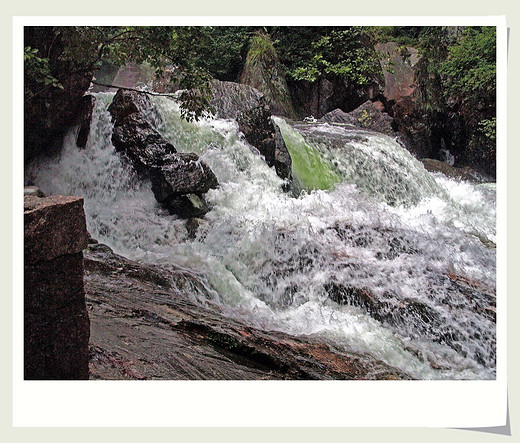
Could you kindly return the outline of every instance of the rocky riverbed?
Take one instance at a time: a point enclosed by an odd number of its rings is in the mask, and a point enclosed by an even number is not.
[[[407,379],[406,374],[370,357],[339,352],[311,337],[295,337],[284,333],[262,331],[222,316],[216,306],[201,307],[194,304],[183,295],[189,293],[190,287],[199,284],[189,273],[181,270],[140,264],[117,255],[107,245],[91,244],[85,252],[85,287],[87,306],[91,324],[90,347],[90,379],[124,379],[142,380],[153,379],[200,379],[209,380],[298,379],[302,380],[335,379],[367,380],[374,379]]]

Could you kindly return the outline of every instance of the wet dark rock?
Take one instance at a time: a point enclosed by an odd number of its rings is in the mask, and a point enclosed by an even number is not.
[[[138,264],[117,255],[104,245],[89,246],[85,253],[87,303],[91,320],[90,361],[90,377],[96,379],[211,379],[234,380],[267,379],[407,379],[407,375],[380,362],[369,356],[340,352],[312,338],[300,338],[277,332],[262,331],[245,325],[239,321],[223,317],[218,308],[209,304],[205,307],[195,304],[188,298],[196,294],[200,297],[209,297],[204,286],[191,274],[175,268]]]
[[[91,95],[84,95],[79,106],[78,114],[77,123],[79,127],[76,138],[76,145],[81,148],[85,147],[87,143],[90,130],[92,115],[95,102],[95,98]]]
[[[291,177],[291,169],[292,161],[284,141],[278,129],[272,120],[269,108],[265,105],[250,109],[237,117],[240,131],[242,132],[249,143],[258,149],[265,158],[268,165],[275,168],[276,172],[280,177],[285,179]]]
[[[346,112],[340,109],[335,109],[322,116],[319,121],[330,123],[337,123],[355,125],[359,122],[357,119],[349,113]]]
[[[487,180],[480,174],[473,170],[468,167],[463,167],[459,168],[449,165],[451,164],[434,159],[424,158],[420,160],[423,164],[426,170],[430,172],[439,172],[447,176],[447,177],[459,180],[465,180],[477,183],[482,183]]]
[[[199,218],[193,217],[194,218],[189,218],[186,222],[186,228],[188,235],[188,237],[192,239],[196,238],[197,232],[199,228],[203,222],[203,220]]]
[[[88,237],[83,209],[83,198],[55,196],[43,198],[30,195],[24,198],[24,379],[88,379],[88,356],[89,318],[86,310],[83,280],[83,257],[82,250],[86,247]]]
[[[114,122],[114,128],[112,139],[115,148],[130,160],[136,170],[143,176],[150,179],[155,197],[158,202],[172,213],[184,218],[203,216],[209,209],[202,195],[209,190],[218,186],[217,178],[208,166],[194,153],[177,153],[173,145],[163,138],[157,129],[160,119],[146,94],[120,89],[115,96],[109,108]]]
[[[417,158],[428,158],[436,156],[438,150],[438,146],[432,138],[432,132],[433,128],[428,121],[420,103],[416,99],[409,96],[405,96],[398,101],[392,106],[393,120],[393,126],[406,140],[406,145]]]
[[[231,82],[223,82],[214,80],[211,85],[212,94],[210,104],[218,118],[236,119],[240,129],[248,143],[254,146],[265,158],[268,165],[275,168],[278,175],[285,179],[291,177],[291,158],[284,141],[277,127],[271,119],[271,110],[267,104],[264,96],[258,91],[250,86]]]
[[[176,153],[176,149],[160,135],[156,128],[153,113],[153,106],[146,94],[133,91],[127,91],[120,89],[116,94],[108,109],[112,116],[114,127],[112,142],[117,150],[129,158],[136,170],[141,173],[147,173],[149,168],[161,165],[164,157],[170,154]]]
[[[166,206],[171,214],[175,214],[184,219],[194,218],[192,217],[201,218],[211,209],[203,196],[195,194],[187,194],[185,195],[174,196],[165,201],[164,206]]]
[[[289,87],[293,100],[294,105],[300,118],[303,118],[311,115],[317,118],[321,118],[326,114],[336,109],[341,109],[349,111],[354,109],[363,103],[368,100],[376,100],[379,96],[383,82],[382,78],[382,74],[376,74],[363,86],[356,85],[349,81],[332,75],[327,78],[321,78],[314,82],[304,81],[289,81]]]
[[[24,102],[24,161],[28,162],[39,156],[49,156],[56,155],[61,149],[64,135],[69,128],[73,126],[83,103],[83,97],[90,85],[92,77],[92,71],[71,61],[64,60],[62,56],[64,51],[61,36],[54,33],[52,26],[25,26],[24,31],[24,45],[38,50],[38,56],[49,59],[50,74],[57,79],[63,88],[50,86],[42,90],[42,84],[35,78],[25,76],[25,85],[31,90],[39,93]]]
[[[189,194],[202,194],[218,186],[218,180],[210,168],[193,153],[179,153],[167,155],[163,157],[161,166],[151,169],[150,176],[152,183],[152,189],[157,200],[161,203],[166,202],[169,198]]]

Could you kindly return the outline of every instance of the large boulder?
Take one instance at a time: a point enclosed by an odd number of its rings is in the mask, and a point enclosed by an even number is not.
[[[431,91],[426,91],[427,85],[421,76],[424,69],[424,64],[426,60],[421,58],[420,52],[416,48],[400,45],[395,42],[378,43],[375,48],[381,55],[380,62],[384,72],[385,84],[383,90],[383,95],[386,102],[386,106],[393,118],[393,126],[402,136],[408,149],[418,158],[427,157],[435,157],[439,155],[440,140],[437,133],[439,132],[436,127],[440,124],[440,117],[436,118],[434,122],[429,119],[421,96],[432,95]]]
[[[383,94],[387,101],[392,101],[396,102],[405,97],[413,96],[417,86],[417,81],[415,71],[415,67],[421,57],[417,49],[412,47],[401,46],[395,42],[377,43],[375,48],[381,55],[380,62],[383,69],[384,77],[384,83]]]
[[[271,110],[262,94],[250,86],[229,82],[213,81],[210,104],[216,116],[220,118],[236,119],[240,129],[248,143],[255,147],[265,158],[267,164],[275,169],[280,178],[290,179],[292,161],[284,141],[277,127],[272,120]]]
[[[173,213],[185,218],[202,216],[209,210],[202,195],[209,190],[218,186],[217,178],[211,170],[195,153],[177,153],[173,145],[163,138],[157,129],[160,119],[147,95],[139,92],[120,89],[114,98],[109,108],[114,124],[112,139],[115,148],[129,159],[137,171],[143,176],[151,180],[153,191],[157,201]]]
[[[284,70],[271,40],[269,36],[261,32],[257,32],[250,40],[250,47],[248,52],[243,70],[240,77],[240,83],[250,85],[262,93],[273,114],[292,118],[296,118],[296,114],[292,102],[285,76]]]
[[[117,151],[125,155],[132,163],[134,167],[138,172],[146,174],[148,169],[162,163],[162,159],[167,155],[176,153],[176,148],[163,138],[156,128],[159,121],[152,104],[146,94],[127,90],[119,89],[108,109],[111,114],[114,127],[112,138],[112,142]]]
[[[25,195],[24,201],[24,379],[88,379],[88,345],[90,330],[89,318],[86,308],[83,281],[83,250],[87,245],[88,236],[83,208],[83,198],[56,196],[40,198],[35,195]]]
[[[211,86],[210,107],[217,118],[226,119],[237,119],[239,115],[246,113],[250,110],[265,105],[265,100],[263,94],[259,91],[251,86],[227,81],[211,80]]]

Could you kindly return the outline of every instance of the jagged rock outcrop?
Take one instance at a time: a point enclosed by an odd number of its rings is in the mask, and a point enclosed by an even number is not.
[[[344,80],[337,77],[332,77],[328,78],[322,78],[315,82],[303,81],[292,81],[288,83],[290,87],[295,106],[300,117],[312,116],[316,118],[320,118],[329,112],[337,108],[341,109],[350,110],[354,109],[363,103],[368,100],[377,100],[380,94],[380,86],[381,80],[375,79],[362,87],[349,84]]]
[[[296,115],[292,102],[287,83],[285,77],[285,73],[272,42],[269,36],[261,32],[257,32],[250,40],[250,45],[243,70],[240,76],[240,83],[249,85],[261,92],[274,115],[282,116],[295,119]]]
[[[427,119],[421,99],[421,88],[420,81],[417,75],[421,56],[416,48],[406,46],[402,46],[395,42],[378,43],[375,48],[382,56],[380,61],[384,74],[384,82],[383,95],[386,102],[386,107],[393,118],[393,128],[401,134],[405,140],[405,145],[418,158],[438,156],[440,144],[439,140],[434,140],[433,129]]]
[[[374,102],[370,101],[367,101],[351,112],[347,113],[339,109],[336,109],[324,115],[320,120],[329,123],[338,123],[349,124],[371,130],[391,135],[395,134],[392,128],[392,118],[384,110],[384,105],[379,101]]]
[[[277,127],[272,121],[270,108],[266,103],[265,98],[260,92],[249,86],[230,82],[212,81],[210,104],[218,118],[231,119],[236,119],[240,129],[248,143],[254,146],[265,158],[268,165],[275,168],[278,175],[282,178],[287,179],[291,177],[291,158],[284,141]]]
[[[375,45],[375,49],[381,54],[380,62],[383,69],[384,77],[384,83],[383,94],[386,100],[396,102],[404,97],[413,96],[417,86],[417,81],[415,71],[415,67],[420,58],[420,55],[417,49],[412,47],[401,46],[395,42],[388,42],[384,43],[379,43]]]
[[[187,299],[186,292],[204,294],[205,288],[193,275],[182,270],[137,263],[114,254],[105,244],[90,245],[85,254],[87,302],[92,324],[92,335],[90,343],[90,370],[92,379],[106,379],[233,380],[348,379],[352,380],[389,379],[408,379],[407,375],[370,356],[338,351],[327,345],[309,337],[303,339],[279,332],[262,331],[245,325],[239,321],[224,317],[215,306],[202,307]]]
[[[109,108],[114,124],[112,139],[115,148],[129,159],[134,167],[141,175],[150,179],[152,184],[152,190],[158,202],[173,213],[185,218],[203,216],[209,209],[202,195],[209,190],[218,186],[217,178],[208,166],[192,153],[177,153],[173,145],[163,138],[156,128],[160,118],[155,111],[152,104],[146,94],[120,89],[114,98]]]
[[[57,196],[42,198],[28,194],[24,200],[24,379],[88,379],[88,359],[89,319],[86,308],[83,280],[83,250],[87,245],[87,232],[82,198]]]

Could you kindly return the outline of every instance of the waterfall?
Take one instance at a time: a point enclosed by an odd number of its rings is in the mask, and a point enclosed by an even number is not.
[[[66,138],[61,157],[27,168],[26,180],[36,183],[46,194],[70,194],[84,197],[88,228],[93,237],[131,259],[187,269],[199,278],[208,291],[189,295],[198,303],[217,305],[224,314],[259,328],[316,337],[341,350],[369,354],[419,379],[489,379],[495,377],[495,327],[493,315],[496,266],[495,241],[495,192],[492,186],[479,186],[430,174],[407,152],[388,136],[322,124],[295,124],[276,119],[293,160],[293,172],[303,191],[297,196],[284,192],[284,183],[239,133],[235,120],[204,119],[197,123],[182,121],[176,103],[164,97],[155,97],[160,132],[181,152],[196,152],[213,171],[221,184],[205,196],[212,208],[200,226],[195,239],[188,238],[184,221],[167,213],[155,201],[149,183],[139,179],[111,145],[112,124],[107,108],[114,94],[98,92],[88,144],[82,151],[75,146],[73,129]]]

